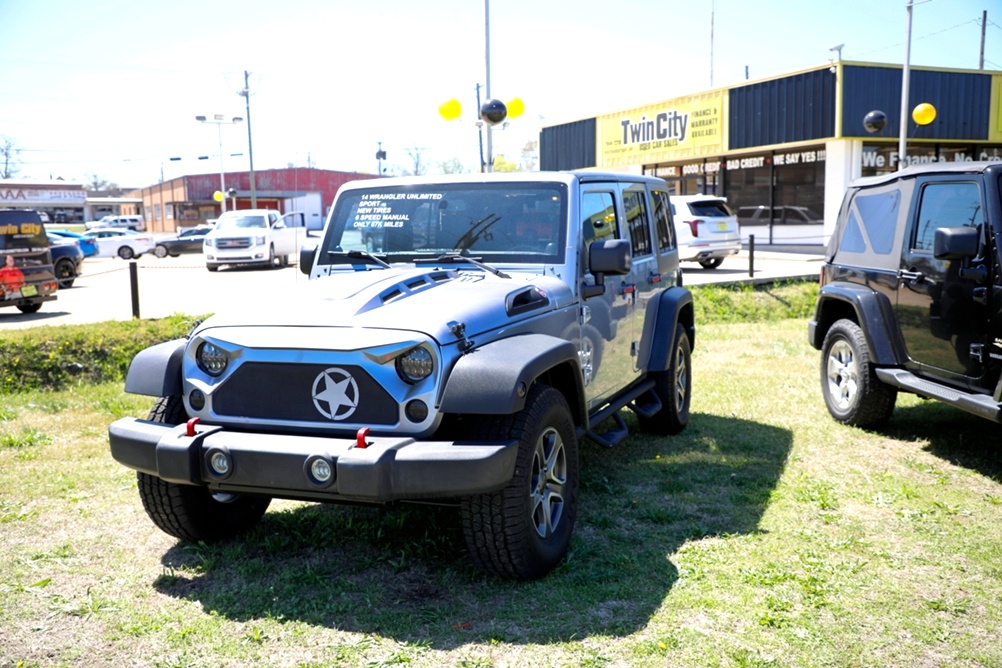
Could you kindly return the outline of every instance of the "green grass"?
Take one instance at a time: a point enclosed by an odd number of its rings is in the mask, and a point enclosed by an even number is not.
[[[876,433],[845,427],[830,420],[819,393],[818,353],[808,346],[803,318],[760,322],[700,324],[693,361],[695,375],[691,425],[672,439],[633,435],[614,450],[583,444],[580,516],[567,561],[541,582],[515,583],[488,578],[470,568],[455,514],[448,509],[378,509],[277,502],[250,536],[220,545],[184,545],[157,531],[141,509],[133,473],[110,460],[106,426],[120,415],[145,415],[150,402],[108,383],[0,396],[0,667],[100,665],[201,666],[902,666],[1002,666],[1002,464],[997,425],[931,402],[903,395],[888,428]]]

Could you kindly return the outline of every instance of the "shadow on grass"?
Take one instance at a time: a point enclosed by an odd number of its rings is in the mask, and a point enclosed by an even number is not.
[[[991,421],[934,401],[927,401],[914,406],[896,408],[891,420],[882,432],[888,436],[905,441],[929,441],[924,449],[939,458],[954,464],[977,472],[1002,484],[1002,445],[999,438],[1002,427]]]
[[[555,643],[596,635],[628,635],[645,626],[679,577],[671,556],[689,540],[755,532],[785,463],[792,443],[789,431],[744,420],[694,414],[686,431],[668,439],[635,435],[610,451],[586,442],[582,446],[582,474],[578,520],[568,559],[543,580],[519,583],[483,576],[470,566],[456,509],[412,506],[386,509],[307,504],[269,512],[252,533],[239,540],[213,545],[176,544],[162,558],[168,572],[153,583],[162,593],[200,603],[207,612],[242,621],[268,617],[381,636],[447,650],[472,642]]]

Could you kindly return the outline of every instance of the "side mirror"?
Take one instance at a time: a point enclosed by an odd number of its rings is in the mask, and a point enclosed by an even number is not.
[[[302,273],[306,275],[310,275],[314,262],[317,251],[317,247],[315,244],[310,246],[304,246],[300,248],[299,263],[299,268]]]
[[[604,280],[605,275],[624,275],[630,273],[632,266],[630,241],[620,239],[597,241],[590,244],[588,252],[588,270],[594,275],[595,285],[582,284],[582,294],[585,299],[602,295],[605,291]]]
[[[977,256],[980,234],[978,229],[971,227],[949,227],[936,229],[934,235],[934,257],[938,259],[951,260],[956,260]]]

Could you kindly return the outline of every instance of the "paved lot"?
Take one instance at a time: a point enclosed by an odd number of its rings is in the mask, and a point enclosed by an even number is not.
[[[203,316],[231,306],[260,305],[263,309],[302,287],[308,280],[295,266],[279,269],[224,269],[212,274],[206,270],[199,254],[159,259],[147,253],[137,261],[140,318],[160,318],[176,313]],[[88,258],[83,265],[84,275],[78,278],[73,288],[59,291],[57,301],[45,303],[38,313],[27,315],[13,308],[0,308],[0,331],[48,325],[76,324],[133,319],[129,263],[117,258]],[[704,270],[696,263],[683,263],[684,281],[687,285],[751,281],[759,282],[789,277],[817,277],[824,253],[820,246],[811,247],[755,249],[753,276],[749,275],[749,254],[747,250],[727,260],[716,270]]]

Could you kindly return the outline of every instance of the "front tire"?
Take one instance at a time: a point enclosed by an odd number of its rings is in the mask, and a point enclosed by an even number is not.
[[[662,405],[662,409],[648,418],[638,414],[638,420],[642,429],[649,432],[665,435],[676,435],[686,428],[688,422],[692,388],[691,344],[685,328],[680,324],[676,328],[669,366],[665,371],[650,372],[649,376],[656,382],[653,389]]]
[[[169,483],[149,474],[138,472],[137,477],[139,493],[145,510],[155,525],[167,534],[188,542],[206,541],[211,542],[227,539],[249,530],[258,523],[270,504],[270,498],[247,496],[235,494],[214,494],[207,487]],[[181,396],[162,397],[151,410],[148,420],[172,425],[181,424],[188,419]]]
[[[169,252],[165,246],[161,244],[156,244],[154,251],[154,255],[158,258],[164,258],[168,256]]]
[[[699,263],[704,269],[708,270],[712,270],[717,268],[723,263],[723,258],[711,258],[711,259],[700,261]]]
[[[42,304],[40,303],[34,303],[23,305],[17,305],[16,308],[20,311],[25,314],[32,314],[38,312],[40,309]]]
[[[559,564],[567,553],[576,514],[579,473],[577,440],[569,406],[563,395],[552,387],[537,385],[530,390],[523,409],[516,414],[483,420],[475,437],[492,440],[517,439],[519,448],[513,477],[505,488],[497,492],[462,498],[461,510],[464,533],[472,561],[481,570],[502,577],[524,580],[540,578]]]
[[[863,332],[857,324],[848,319],[841,319],[834,323],[826,334],[823,344],[820,370],[822,393],[829,412],[835,420],[844,424],[865,428],[877,427],[887,422],[893,412],[898,389],[883,383],[877,378],[871,363],[869,349]]]

